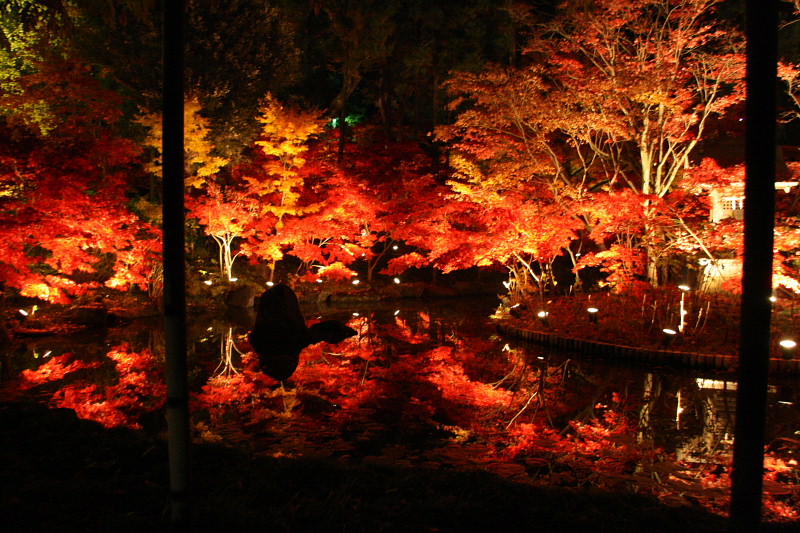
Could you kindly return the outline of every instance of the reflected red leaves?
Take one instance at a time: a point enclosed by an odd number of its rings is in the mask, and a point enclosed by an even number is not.
[[[639,402],[627,390],[611,389],[595,395],[597,384],[569,378],[569,365],[532,358],[517,349],[505,351],[483,339],[452,335],[435,344],[429,332],[437,329],[436,317],[391,317],[382,323],[362,315],[348,322],[362,334],[335,345],[316,344],[303,351],[297,373],[283,386],[255,369],[251,354],[242,355],[242,369],[198,378],[192,400],[192,422],[197,439],[246,447],[255,455],[275,457],[310,457],[402,467],[485,470],[517,482],[555,486],[599,488],[650,494],[668,503],[701,506],[723,514],[728,506],[729,468],[725,463],[683,464],[639,435]],[[146,350],[134,351],[125,345],[110,350],[104,362],[84,362],[69,354],[54,357],[36,369],[23,372],[15,385],[18,393],[48,394],[48,402],[108,426],[140,427],[142,415],[164,406],[163,363]],[[786,459],[770,458],[765,464],[765,508],[771,518],[794,518],[798,496],[797,468]],[[80,380],[86,370],[99,375],[90,382]]]
[[[34,370],[23,370],[18,380],[7,385],[4,391],[4,399],[12,399],[36,388],[36,396],[47,398],[48,402],[57,407],[73,409],[80,418],[93,420],[109,428],[120,427],[140,428],[140,417],[163,406],[166,396],[166,389],[163,377],[163,365],[147,349],[132,353],[127,345],[120,345],[108,352],[107,357],[114,362],[115,369],[110,378],[99,380],[95,374],[92,380],[97,382],[90,384],[76,376],[82,370],[95,370],[100,373],[104,363],[99,361],[82,361],[70,353],[54,357]],[[61,382],[55,391],[44,385]]]

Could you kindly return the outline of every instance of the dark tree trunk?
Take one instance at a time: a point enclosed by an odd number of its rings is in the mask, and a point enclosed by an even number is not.
[[[163,140],[163,255],[164,289],[164,323],[166,350],[167,417],[171,500],[171,519],[176,530],[187,530],[189,526],[189,427],[186,326],[184,176],[183,54],[184,38],[184,0],[165,0],[163,7],[163,108],[162,112]]]
[[[343,104],[340,110],[339,115],[339,124],[338,122],[339,129],[338,158],[340,162],[344,160],[345,153],[346,149],[346,140],[347,131],[346,116],[345,105]]]
[[[747,0],[747,57],[746,145],[745,216],[745,253],[744,258],[741,333],[730,516],[731,530],[752,532],[760,530],[762,503],[764,444],[770,345],[771,291],[774,230],[777,49],[777,0]]]

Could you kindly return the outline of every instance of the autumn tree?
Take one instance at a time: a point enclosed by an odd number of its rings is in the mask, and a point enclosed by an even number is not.
[[[550,75],[564,91],[581,95],[579,104],[605,118],[610,127],[598,128],[606,136],[606,144],[593,144],[593,152],[608,160],[627,186],[641,195],[662,198],[672,190],[691,163],[690,156],[702,140],[707,139],[711,121],[724,115],[743,99],[743,39],[734,28],[723,28],[721,23],[713,18],[717,0],[686,0],[676,3],[659,0],[642,0],[634,2],[603,2],[593,7],[589,13],[569,13],[546,29],[558,38],[534,40],[531,53],[554,54],[554,70]],[[643,213],[646,238],[643,243],[647,251],[648,277],[655,283],[658,278],[656,271],[659,249],[669,245],[672,236],[660,232],[652,220],[656,212],[649,201],[644,203]]]
[[[304,185],[304,178],[299,171],[306,163],[304,156],[310,140],[322,132],[324,123],[317,111],[306,111],[296,106],[283,104],[268,94],[261,109],[259,120],[263,125],[261,137],[255,142],[257,155],[252,164],[240,168],[234,179],[240,182],[257,206],[252,219],[252,234],[244,246],[245,253],[253,258],[264,259],[272,263],[271,279],[274,274],[275,263],[282,258],[289,243],[284,237],[282,230],[287,218],[305,215],[320,210],[320,204],[308,201]]]
[[[326,278],[347,279],[363,274],[369,282],[394,254],[398,220],[406,224],[415,214],[409,198],[422,199],[424,192],[416,186],[416,177],[425,174],[425,167],[430,164],[430,158],[414,143],[393,142],[379,135],[380,142],[373,142],[374,127],[355,129],[355,137],[359,142],[348,145],[346,159],[338,158],[338,145],[325,137],[311,144],[304,156],[305,164],[297,170],[297,179],[303,183],[302,206],[306,206],[299,214],[285,217],[279,234],[287,253],[302,261],[299,275],[308,274],[309,279]]]
[[[450,184],[455,197],[465,203],[454,202],[448,209],[467,206],[473,201],[472,214],[465,216],[465,220],[495,221],[482,231],[487,238],[461,239],[465,246],[476,243],[475,254],[485,254],[478,264],[485,265],[495,260],[507,266],[517,284],[543,286],[543,277],[553,260],[562,253],[570,251],[570,242],[576,238],[581,227],[578,208],[588,195],[589,189],[601,179],[610,180],[614,173],[580,141],[588,132],[577,130],[562,132],[558,126],[566,126],[579,118],[569,95],[559,92],[545,79],[541,68],[533,66],[522,72],[506,67],[494,66],[479,74],[461,73],[448,82],[449,93],[454,96],[451,108],[461,111],[456,121],[437,130],[438,138],[457,150],[450,158],[453,174]],[[552,237],[560,234],[548,244],[545,236]]]
[[[432,159],[421,149],[419,144],[411,141],[394,141],[366,125],[355,132],[357,142],[350,146],[347,158],[336,165],[342,175],[342,191],[348,191],[348,203],[356,201],[360,206],[353,217],[348,217],[350,224],[354,224],[352,242],[361,249],[359,260],[363,262],[367,280],[372,281],[376,273],[400,274],[405,269],[397,268],[403,256],[418,251],[405,245],[400,252],[399,245],[406,243],[403,234],[415,221],[424,216],[425,207],[431,200],[432,192],[428,186],[434,171]],[[385,270],[391,260],[395,265],[390,272]],[[339,196],[338,186],[331,191],[335,195]],[[414,262],[410,266],[423,266]]]
[[[210,138],[211,125],[210,120],[203,116],[201,105],[196,97],[189,97],[184,104],[184,141],[185,163],[185,181],[187,187],[201,188],[206,185],[208,178],[218,173],[230,161],[215,154],[215,146]],[[161,115],[157,113],[147,112],[141,114],[137,119],[138,123],[146,128],[147,132],[143,145],[151,151],[151,157],[145,169],[156,177],[161,177],[161,162],[162,132]],[[160,188],[151,186],[151,195]]]
[[[0,229],[2,235],[0,273],[6,285],[20,290],[21,294],[55,302],[67,302],[71,297],[103,285],[120,289],[136,286],[147,289],[153,280],[151,276],[158,249],[157,230],[139,219],[127,206],[130,183],[140,152],[134,143],[117,135],[115,129],[122,118],[120,98],[102,86],[80,62],[69,57],[57,55],[28,61],[25,71],[6,70],[5,82],[0,91]]]
[[[218,247],[220,274],[229,280],[233,278],[233,264],[238,254],[234,249],[234,240],[244,236],[246,226],[251,217],[245,194],[228,188],[220,171],[229,164],[229,159],[219,156],[211,137],[211,121],[203,115],[203,110],[197,97],[189,97],[184,104],[184,177],[187,190],[187,214],[189,218],[198,219],[206,234],[213,238]],[[161,178],[162,123],[160,113],[142,113],[137,119],[138,124],[146,128],[147,133],[144,144],[151,155],[145,168],[151,176],[150,201],[140,198],[137,203],[137,208],[146,213],[155,211],[156,218],[160,218],[159,210],[154,208],[157,203],[158,183]]]
[[[213,182],[202,188],[202,194],[193,194],[187,197],[186,203],[188,216],[197,219],[207,235],[213,238],[218,247],[220,272],[228,281],[234,280],[233,269],[234,262],[240,252],[235,244],[235,240],[245,238],[249,235],[248,228],[252,224],[253,214],[256,210],[250,198],[236,188],[228,187],[224,189]]]
[[[635,171],[625,173],[626,183],[637,192],[662,197],[671,189],[690,162],[689,157],[700,141],[706,138],[710,120],[723,115],[744,98],[742,82],[744,71],[743,38],[735,29],[726,27],[713,17],[717,0],[683,0],[677,3],[660,0],[639,0],[628,2],[610,0],[597,4],[587,12],[570,12],[547,28],[551,32],[532,41],[530,53],[554,54],[552,77],[561,90],[578,95],[577,104],[606,118],[607,127],[597,129],[608,134],[611,144],[628,143],[634,156],[627,161],[625,153],[599,151],[621,168],[629,162]]]
[[[376,209],[377,200],[357,177],[338,167],[329,157],[336,157],[335,153],[325,154],[324,147],[318,145],[310,154],[315,160],[303,170],[305,184],[312,189],[314,201],[321,208],[303,216],[289,218],[281,231],[286,239],[292,241],[291,254],[302,261],[302,267],[298,274],[307,276],[308,280],[319,279],[345,280],[357,277],[358,273],[352,268],[357,261],[371,259],[375,237],[370,226],[381,223]]]
[[[454,125],[439,130],[441,139],[452,142],[467,161],[462,165],[479,169],[467,178],[475,184],[498,192],[523,184],[539,184],[538,200],[554,204],[584,221],[586,235],[595,232],[597,245],[603,248],[611,234],[601,239],[594,229],[597,224],[613,227],[586,210],[595,194],[603,191],[612,197],[626,187],[641,197],[641,214],[634,246],[649,250],[650,277],[655,282],[655,236],[663,245],[670,236],[658,235],[652,222],[655,203],[675,187],[699,142],[708,135],[711,122],[741,100],[743,64],[739,34],[724,27],[713,18],[715,0],[687,0],[676,3],[661,0],[605,1],[581,9],[565,4],[553,20],[535,31],[527,50],[528,63],[519,69],[492,67],[480,74],[458,74],[450,83],[454,108],[461,111]]]

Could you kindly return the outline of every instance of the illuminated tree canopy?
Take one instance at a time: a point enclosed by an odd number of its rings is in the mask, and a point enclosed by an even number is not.
[[[556,264],[566,258],[570,269],[599,268],[612,288],[665,282],[682,266],[742,256],[737,220],[710,221],[714,193],[735,194],[742,167],[714,160],[713,143],[741,135],[743,39],[729,8],[714,0],[648,0],[518,5],[500,1],[371,3],[369,21],[349,2],[260,3],[240,0],[221,6],[189,1],[186,124],[186,185],[191,263],[232,280],[238,265],[269,279],[290,274],[303,279],[397,276],[413,269],[459,270],[474,267],[506,268],[517,283],[538,291],[553,287]],[[9,1],[0,25],[0,267],[5,289],[61,303],[99,287],[151,290],[159,284],[157,247],[160,200],[159,20],[152,2]],[[777,282],[786,288],[800,287],[795,263],[797,215],[794,201],[779,201]],[[797,116],[797,69],[789,48],[780,71],[786,85],[785,116],[790,125]],[[796,165],[789,160],[782,175],[788,183],[795,179]]]

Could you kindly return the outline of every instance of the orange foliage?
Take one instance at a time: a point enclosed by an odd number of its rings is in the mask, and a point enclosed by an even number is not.
[[[51,302],[65,303],[89,289],[103,285],[116,288],[147,287],[158,248],[158,230],[137,218],[126,205],[132,166],[141,150],[131,141],[116,135],[115,128],[122,117],[119,97],[101,86],[88,70],[71,61],[40,63],[16,80],[25,90],[18,92],[4,92],[0,97],[0,105],[11,112],[2,137],[21,139],[18,143],[0,142],[0,276],[6,285]]]

